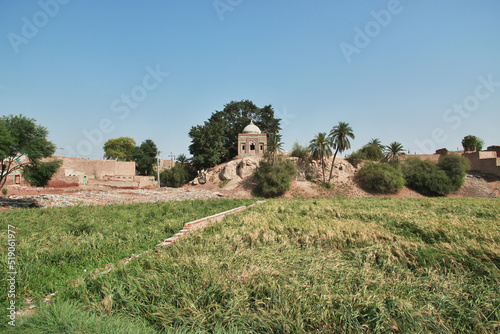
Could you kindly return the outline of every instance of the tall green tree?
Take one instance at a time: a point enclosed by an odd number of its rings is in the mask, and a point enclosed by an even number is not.
[[[320,132],[310,141],[309,149],[311,152],[314,159],[320,159],[322,168],[323,177],[323,181],[325,184],[325,164],[324,159],[329,157],[332,153],[330,145],[330,142],[327,137],[327,134]]]
[[[156,144],[150,139],[143,141],[140,146],[135,148],[133,155],[134,160],[136,163],[136,170],[139,175],[146,176],[155,176],[156,174],[154,170],[154,167],[157,161],[157,152],[158,150]]]
[[[399,159],[400,155],[404,154],[405,150],[402,144],[398,142],[391,142],[385,149],[385,158],[386,160],[391,162],[395,162],[399,161]]]
[[[281,140],[280,129],[280,119],[274,117],[274,110],[270,104],[259,109],[253,102],[247,100],[240,101],[232,101],[224,106],[223,111],[215,111],[207,121],[202,125],[193,126],[189,133],[191,140],[191,144],[188,149],[193,156],[193,163],[197,169],[204,169],[209,168],[224,161],[228,161],[237,156],[238,150],[238,134],[242,132],[245,126],[249,124],[251,119],[259,127],[261,131],[269,136],[275,135]]]
[[[472,135],[469,135],[464,137],[461,143],[465,151],[473,151],[475,150],[480,151],[483,149],[484,141],[481,139],[477,137]]]
[[[29,168],[33,171],[46,165],[40,159],[52,156],[56,149],[55,145],[47,139],[48,133],[47,129],[41,125],[37,125],[35,120],[21,115],[18,116],[12,115],[0,117],[0,162],[1,166],[0,183],[0,190],[5,185],[8,175],[15,171]],[[52,172],[43,173],[49,181],[57,169]]]
[[[136,143],[134,139],[129,137],[118,137],[120,138],[115,138],[107,140],[103,147],[105,154],[105,158],[108,159],[122,161],[133,161],[133,154],[136,147]]]
[[[339,122],[339,124],[330,131],[328,139],[330,142],[331,147],[335,149],[335,153],[334,154],[328,182],[330,182],[332,177],[333,170],[336,157],[339,152],[341,153],[346,150],[352,148],[350,143],[349,138],[356,139],[352,129],[347,122]]]

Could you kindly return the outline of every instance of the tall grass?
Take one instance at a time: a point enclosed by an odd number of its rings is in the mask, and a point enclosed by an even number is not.
[[[55,297],[55,304],[70,300],[79,301],[85,309],[97,315],[122,317],[134,322],[142,323],[159,332],[234,332],[285,333],[317,332],[326,333],[390,332],[419,333],[423,332],[442,333],[463,332],[488,333],[500,330],[500,231],[498,227],[500,207],[495,199],[317,199],[313,200],[274,200],[253,208],[188,236],[172,246],[149,254],[127,266],[97,278],[87,275],[78,284]],[[101,301],[108,296],[113,296],[113,306],[109,315]]]
[[[243,205],[252,204],[253,200],[197,200],[191,201],[123,205],[35,209],[18,209],[0,212],[0,244],[7,246],[7,224],[16,225],[16,263],[17,275],[16,280],[17,308],[24,306],[25,295],[33,297],[35,304],[40,305],[43,296],[63,289],[83,275],[97,268],[103,268],[110,263],[115,265],[122,259],[149,249],[182,229],[184,223],[193,220]],[[0,283],[1,310],[0,316],[6,319],[7,295],[7,281],[3,279]],[[0,261],[2,272],[7,273],[7,256],[5,252]]]

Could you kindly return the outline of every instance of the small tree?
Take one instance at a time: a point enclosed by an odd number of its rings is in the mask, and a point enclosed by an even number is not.
[[[148,176],[155,176],[154,167],[155,163],[156,165],[157,153],[158,149],[154,142],[150,139],[146,139],[138,148],[137,146],[134,150],[133,156],[136,163],[136,169],[139,175]]]
[[[311,154],[308,148],[301,145],[297,142],[295,142],[292,148],[291,157],[296,157],[300,159],[305,162],[311,162],[312,160]]]
[[[193,175],[194,170],[187,165],[183,164],[178,164],[171,168],[164,171],[160,173],[160,185],[165,186],[177,188],[182,186],[189,182],[193,178],[195,174]]]
[[[123,161],[133,161],[133,156],[134,150],[136,146],[136,143],[134,139],[129,137],[121,137],[107,140],[103,147],[105,154],[105,158],[114,160]]]
[[[464,137],[461,143],[465,151],[473,151],[475,150],[480,151],[483,149],[484,141],[481,139],[477,137],[472,135],[469,135]]]
[[[8,176],[13,172],[19,170],[28,169],[33,173],[36,169],[43,168],[46,170],[42,173],[49,180],[57,169],[45,168],[47,163],[42,163],[41,158],[49,157],[56,151],[56,146],[51,142],[47,140],[48,132],[46,128],[40,125],[37,125],[35,120],[21,115],[18,116],[10,115],[0,117],[0,162],[1,166],[0,181],[0,190],[4,186]]]

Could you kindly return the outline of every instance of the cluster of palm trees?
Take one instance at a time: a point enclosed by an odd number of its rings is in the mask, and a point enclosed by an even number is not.
[[[362,149],[376,148],[374,149],[379,152],[379,155],[373,153],[367,157],[372,160],[383,160],[389,162],[398,162],[401,155],[405,153],[405,149],[404,149],[402,144],[396,141],[391,143],[386,146],[382,145],[380,139],[377,138],[373,139],[373,137]]]
[[[325,175],[325,159],[328,159],[332,154],[332,150],[335,150],[328,181],[329,183],[331,180],[334,165],[337,154],[351,148],[349,138],[355,139],[355,136],[351,127],[345,122],[339,122],[339,124],[333,127],[328,135],[324,132],[319,133],[310,141],[309,150],[311,151],[313,158],[321,160],[322,171],[323,175],[323,182],[326,182]]]
[[[315,136],[310,142],[308,147],[314,159],[319,159],[321,163],[323,175],[323,182],[326,182],[325,169],[326,165],[325,160],[329,158],[334,150],[332,163],[329,175],[328,182],[331,181],[335,160],[338,153],[341,153],[351,148],[351,144],[349,139],[356,139],[352,129],[348,123],[344,122],[339,122],[329,133],[321,132],[315,135]],[[405,151],[402,144],[395,141],[386,146],[382,145],[379,139],[371,139],[367,146],[375,146],[382,152],[384,161],[393,162],[398,162],[400,157]]]

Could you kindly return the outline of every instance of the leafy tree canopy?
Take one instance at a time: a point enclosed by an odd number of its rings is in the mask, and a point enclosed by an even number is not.
[[[136,162],[136,169],[139,175],[148,176],[155,176],[154,167],[156,163],[157,152],[158,150],[156,144],[150,139],[143,141],[140,146],[135,148],[133,154],[134,161]]]
[[[105,158],[108,159],[122,161],[129,161],[133,160],[133,152],[136,147],[136,143],[134,139],[129,137],[118,137],[120,138],[115,138],[107,140],[103,147],[105,154]]]
[[[484,145],[484,141],[481,139],[477,137],[472,135],[469,135],[464,137],[462,141],[462,145],[465,151],[473,151],[475,150],[480,151],[482,150]]]
[[[17,170],[21,170],[29,167],[32,171],[44,165],[40,160],[45,157],[49,157],[56,151],[56,146],[47,139],[48,133],[47,129],[41,125],[37,125],[35,120],[22,116],[9,115],[0,117],[0,161],[1,165],[0,184],[0,188],[3,187],[9,174]],[[44,173],[49,180],[53,173]]]
[[[261,131],[269,136],[276,136],[280,140],[282,136],[278,134],[281,129],[279,125],[280,119],[275,118],[274,110],[270,104],[261,108],[257,107],[254,103],[248,100],[232,101],[225,105],[223,111],[215,111],[207,121],[202,125],[193,126],[189,133],[191,140],[191,144],[188,149],[193,156],[193,164],[198,169],[209,168],[224,161],[228,161],[237,156],[238,148],[237,149],[238,134],[242,132],[245,126],[249,124],[251,120],[259,127]]]

